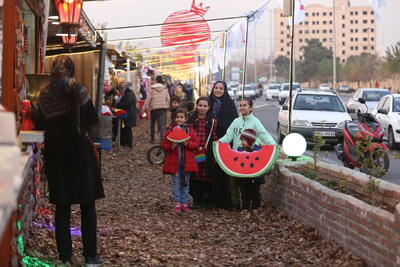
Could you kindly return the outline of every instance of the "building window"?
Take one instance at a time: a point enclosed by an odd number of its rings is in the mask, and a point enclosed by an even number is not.
[[[368,50],[368,47],[367,46],[363,46],[363,50]]]
[[[355,40],[352,38],[350,38],[351,43],[353,41]]]
[[[284,43],[284,40],[282,39],[281,38],[280,43]]]
[[[305,34],[309,34],[309,30],[305,30]]]
[[[342,15],[342,19],[345,19],[345,15]]]
[[[371,46],[371,50],[374,50],[374,46]]]
[[[329,15],[332,16],[332,12],[329,12]]]
[[[345,33],[342,33],[342,37],[345,37]],[[332,31],[331,29],[330,31]]]
[[[288,26],[285,27],[289,30],[291,28]]]
[[[374,11],[371,11],[370,14],[373,15],[374,15]]]
[[[281,31],[280,34],[283,35],[284,33],[284,31]]]
[[[363,41],[368,41],[368,38],[367,37],[363,37]]]
[[[300,56],[299,59],[302,60],[303,60],[303,56]]]
[[[299,34],[302,34],[304,32],[301,30],[299,30]]]
[[[350,20],[350,24],[353,24],[353,20]]]
[[[342,55],[345,55],[345,50],[342,50]]]
[[[364,34],[366,32],[368,32],[368,28],[367,28],[363,29]]]
[[[350,29],[350,32],[353,33],[355,31],[352,29]]]
[[[358,15],[358,11],[355,11],[354,14],[357,15]]]
[[[324,38],[323,37],[322,42],[326,42],[327,40],[328,39]]]
[[[316,21],[316,24],[319,25],[319,21]]]
[[[331,29],[330,28],[329,33],[332,33],[334,31]]]
[[[329,21],[329,24],[333,24],[333,21]]]
[[[288,50],[287,53],[288,57],[290,54]]]
[[[284,22],[281,22],[280,25],[283,26],[284,24]]]
[[[315,30],[312,30],[312,34],[315,34]]]
[[[354,32],[357,33],[358,33],[358,29],[355,29]]]
[[[300,37],[299,42],[303,42],[303,38],[302,40]]]
[[[372,28],[369,30],[372,32],[374,32],[374,29]]]
[[[346,61],[345,59],[342,59],[342,60],[343,65]]]
[[[315,25],[315,21],[312,21],[312,24]]]
[[[327,12],[323,12],[322,15],[325,16],[327,15]]]
[[[280,48],[280,51],[283,52],[284,50],[284,48]]]
[[[327,23],[327,21],[323,21],[323,24],[326,25]]]
[[[351,10],[350,15],[353,15],[353,12]]]
[[[309,22],[307,21],[305,21],[305,25],[309,25]]]
[[[305,41],[308,42],[310,40],[307,38],[305,38]]]
[[[366,24],[368,23],[368,20],[363,20],[363,23]]]
[[[351,45],[350,50],[354,50],[354,47],[352,46]]]
[[[312,16],[315,16],[315,12],[312,12]]]
[[[329,42],[333,42],[333,38],[329,38]]]
[[[342,45],[345,46],[345,42],[343,40]]]
[[[371,19],[371,23],[373,24],[374,23],[374,19]]]
[[[345,28],[345,24],[342,24],[342,28]]]
[[[368,11],[363,11],[363,15],[367,15],[368,13]]]
[[[288,34],[287,33],[286,38],[290,38],[290,35]]]
[[[371,41],[374,41],[374,37],[371,37]]]
[[[354,41],[355,40],[357,43],[358,41],[358,37],[355,37]]]
[[[357,47],[356,45],[355,50],[358,50],[358,46]]]
[[[308,17],[308,12],[305,12],[305,16]]]
[[[318,35],[320,31],[318,30],[316,30],[316,32]]]
[[[325,29],[324,28],[323,33],[327,33],[327,30]]]
[[[353,21],[356,23],[354,24],[358,24],[358,20]]]

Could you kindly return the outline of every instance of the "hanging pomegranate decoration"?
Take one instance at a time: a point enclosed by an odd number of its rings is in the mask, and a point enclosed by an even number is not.
[[[161,29],[161,38],[162,46],[166,47],[178,45],[185,45],[176,48],[175,51],[179,51],[182,52],[195,50],[200,45],[197,43],[210,40],[210,28],[203,16],[208,11],[209,7],[203,7],[202,3],[196,6],[195,0],[193,0],[192,5],[190,10],[177,11],[170,15],[164,22],[164,24]],[[178,53],[173,57],[177,58],[174,62],[176,64],[195,62],[197,53],[193,52],[189,52],[187,53]],[[178,58],[184,57],[182,60]]]

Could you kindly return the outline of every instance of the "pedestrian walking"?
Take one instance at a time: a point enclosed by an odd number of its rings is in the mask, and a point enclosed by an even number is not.
[[[216,118],[218,122],[216,130],[217,137],[220,138],[225,135],[227,130],[234,119],[238,117],[237,109],[233,101],[230,97],[228,92],[226,83],[223,81],[216,81],[213,86],[210,97],[211,107],[210,109],[214,118]],[[229,178],[221,168],[217,164],[213,164],[207,168],[208,175],[215,178],[214,186],[213,190],[215,202],[217,206],[227,209],[232,209],[232,205],[230,193],[229,188]],[[208,153],[213,153],[211,149]]]
[[[152,86],[148,97],[146,98],[144,108],[146,110],[150,110],[150,116],[151,120],[150,127],[150,142],[153,143],[155,138],[155,124],[157,123],[158,128],[160,133],[160,141],[163,139],[166,125],[166,114],[167,110],[170,106],[170,97],[167,89],[164,85],[164,82],[162,76],[156,76],[156,82]]]
[[[181,212],[187,213],[191,210],[188,205],[189,201],[189,186],[191,174],[192,175],[198,171],[198,167],[195,158],[194,152],[198,150],[199,144],[196,132],[191,126],[186,124],[187,118],[187,112],[183,109],[177,109],[173,116],[173,122],[169,127],[161,143],[161,147],[167,154],[164,161],[163,174],[172,174],[172,189],[174,205],[173,211],[178,213]],[[182,143],[173,142],[167,139],[167,137],[176,127],[180,127],[190,135],[189,139]]]
[[[217,124],[217,120],[213,118],[212,114],[210,110],[210,105],[208,97],[199,97],[196,102],[196,108],[192,115],[189,115],[188,124],[192,125],[197,135],[199,142],[199,148],[195,156],[199,171],[193,175],[190,185],[190,193],[193,198],[193,207],[208,207],[214,202],[212,193],[214,178],[206,174],[207,166],[214,163],[212,156],[212,153],[207,152],[212,150],[212,142],[218,140],[216,133]]]
[[[245,98],[239,101],[239,109],[241,116],[237,118],[232,122],[227,131],[225,135],[219,139],[219,142],[226,143],[232,143],[232,148],[235,150],[242,146],[242,139],[241,141],[242,132],[247,129],[243,136],[251,137],[251,133],[256,132],[257,138],[255,141],[255,144],[276,145],[275,141],[272,137],[267,131],[259,120],[254,115],[252,112],[253,110],[253,100],[249,98]],[[237,178],[233,177],[230,177],[230,185],[232,201],[235,209],[241,209],[241,204],[240,190],[237,182]],[[242,207],[247,209],[251,207],[248,206],[249,202],[245,202]],[[246,189],[247,184],[244,183],[243,190],[247,192]],[[245,200],[248,201],[248,198]]]
[[[65,263],[71,261],[72,253],[72,245],[70,227],[71,204],[80,204],[81,214],[81,226],[83,245],[83,254],[86,264],[93,266],[99,266],[104,263],[96,251],[96,232],[97,224],[95,204],[95,200],[104,197],[104,192],[101,180],[100,170],[93,143],[90,139],[88,134],[91,127],[95,126],[98,121],[97,113],[85,87],[77,83],[74,79],[75,69],[74,64],[70,57],[64,55],[55,57],[52,65],[49,84],[40,91],[37,128],[45,131],[45,145],[44,162],[50,196],[50,203],[56,204],[55,213],[56,242],[60,260]]]
[[[129,86],[118,86],[118,90],[120,97],[117,101],[116,107],[125,111],[127,115],[126,120],[125,118],[121,124],[121,138],[120,142],[121,146],[125,146],[131,148],[132,148],[132,126],[136,126],[137,116],[137,112],[136,108],[137,100],[135,95]]]

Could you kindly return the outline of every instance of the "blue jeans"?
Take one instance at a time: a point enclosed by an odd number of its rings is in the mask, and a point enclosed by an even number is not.
[[[179,203],[188,203],[189,201],[189,180],[191,179],[186,179],[187,181],[185,185],[184,186],[182,185],[181,176],[182,175],[188,175],[190,174],[181,173],[181,175],[180,174],[177,174],[172,176],[173,200],[174,202]]]

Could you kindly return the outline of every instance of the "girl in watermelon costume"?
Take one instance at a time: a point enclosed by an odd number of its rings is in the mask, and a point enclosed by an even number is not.
[[[195,158],[194,152],[198,150],[199,142],[195,130],[185,123],[187,119],[187,112],[183,109],[178,109],[173,115],[173,123],[171,123],[161,143],[161,147],[167,154],[164,161],[163,174],[172,174],[173,198],[174,203],[175,201],[174,212],[182,212],[186,213],[190,211],[188,204],[189,200],[189,184],[190,176],[198,171],[198,167]],[[190,137],[183,142],[179,142],[176,138],[176,142],[170,141],[169,136],[175,129],[177,131],[183,129]]]
[[[209,153],[206,157],[206,151],[212,150],[212,142],[218,139],[216,133],[217,121],[212,116],[210,109],[210,105],[208,97],[199,97],[196,102],[196,109],[189,117],[188,124],[192,125],[197,134],[199,141],[199,149],[196,157],[196,161],[198,165],[199,171],[194,174],[190,183],[190,193],[193,198],[193,206],[201,207],[205,207],[211,204],[213,200],[212,193],[214,178],[206,174],[207,165],[210,161],[213,165],[213,159]]]
[[[260,119],[256,118],[252,112],[253,108],[253,101],[249,98],[245,98],[240,101],[239,106],[239,111],[241,116],[235,119],[229,127],[226,133],[223,137],[219,139],[219,142],[225,143],[229,143],[233,142],[232,149],[237,150],[242,144],[240,137],[242,133],[245,129],[252,129],[257,133],[257,137],[254,144],[276,145],[275,141],[272,137],[267,131],[259,120]],[[236,178],[230,176],[230,187],[232,203],[236,209],[240,209],[240,193]]]

